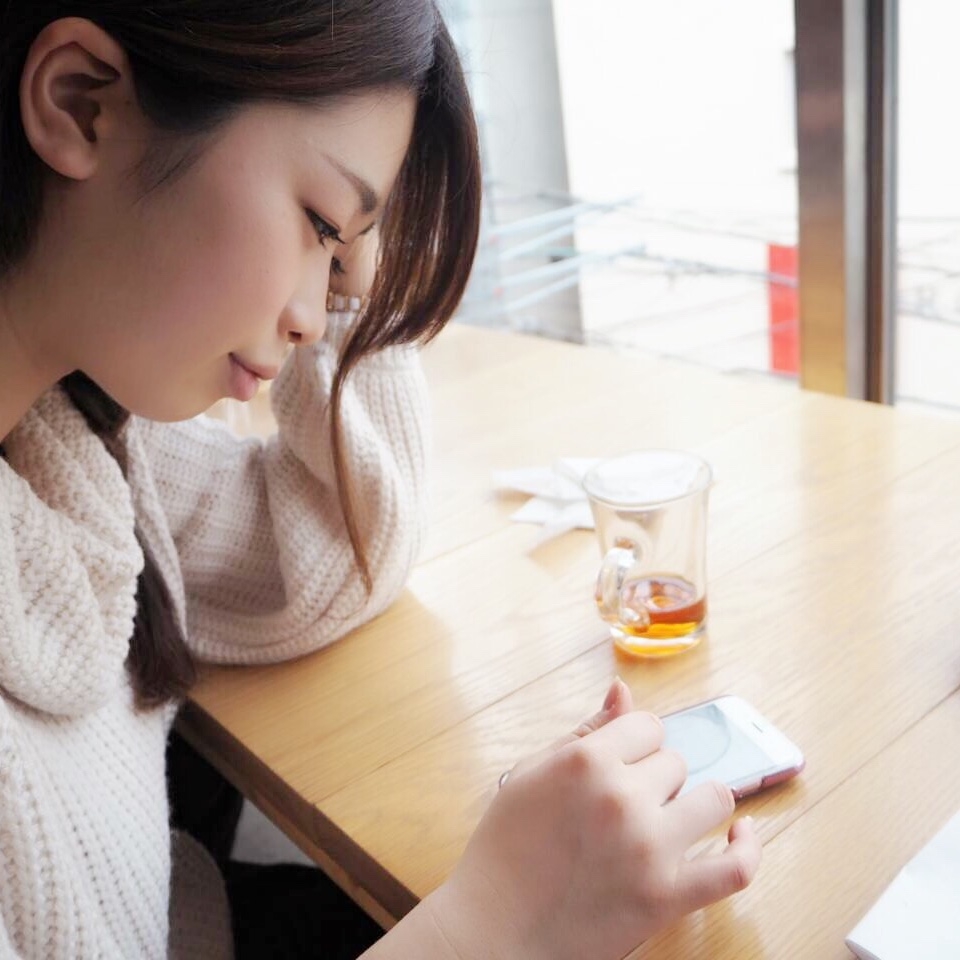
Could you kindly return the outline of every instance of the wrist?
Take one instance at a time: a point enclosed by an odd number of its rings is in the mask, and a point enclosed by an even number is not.
[[[502,899],[492,884],[485,882],[471,885],[460,883],[455,873],[453,878],[439,888],[424,901],[439,935],[448,946],[453,960],[538,960],[542,953],[522,933],[505,908]]]
[[[483,955],[485,960],[500,960],[499,956],[487,955],[477,951],[477,943],[461,929],[459,912],[455,902],[448,902],[444,890],[441,888],[422,900],[362,956],[361,960],[407,960],[411,957],[416,957],[420,960],[476,960]]]
[[[495,960],[506,960],[505,954],[488,941],[491,937],[489,924],[484,928],[473,915],[476,910],[449,882],[435,891],[424,902],[431,921],[437,932],[439,938],[448,948],[451,960]]]

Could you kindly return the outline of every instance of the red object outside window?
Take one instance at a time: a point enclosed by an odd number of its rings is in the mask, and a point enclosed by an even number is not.
[[[798,275],[796,246],[768,244],[768,273],[772,276],[768,281],[770,369],[782,373],[797,374],[799,367],[799,316],[796,280]]]

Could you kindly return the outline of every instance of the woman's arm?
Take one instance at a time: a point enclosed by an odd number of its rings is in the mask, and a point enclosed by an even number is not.
[[[401,589],[419,546],[423,524],[428,411],[425,384],[415,347],[393,347],[361,361],[348,378],[343,392],[342,417],[346,466],[354,487],[354,503],[375,587],[367,597],[351,550],[338,495],[330,447],[329,397],[340,346],[354,315],[330,314],[327,334],[318,345],[296,349],[272,388],[271,401],[280,431],[267,441],[235,438],[223,425],[205,418],[173,425],[136,420],[128,438],[133,462],[138,449],[149,467],[134,479],[147,499],[154,490],[172,532],[186,591],[188,644],[204,659],[232,662],[263,662],[294,657],[332,641],[383,610]]]

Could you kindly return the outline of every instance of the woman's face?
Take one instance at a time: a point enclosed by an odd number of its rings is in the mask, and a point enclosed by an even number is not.
[[[312,344],[323,335],[326,298],[333,260],[345,253],[333,234],[350,244],[377,220],[403,161],[412,131],[415,99],[404,91],[373,91],[321,106],[251,105],[223,125],[183,174],[144,193],[142,177],[121,168],[122,146],[112,178],[107,171],[84,190],[62,193],[43,234],[46,255],[58,266],[52,277],[69,292],[70,308],[63,320],[63,365],[84,371],[121,404],[137,414],[164,421],[190,417],[226,395],[247,400],[257,385],[250,368],[266,380],[275,375],[291,343]]]

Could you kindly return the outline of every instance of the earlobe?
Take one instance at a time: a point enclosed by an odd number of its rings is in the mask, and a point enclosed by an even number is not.
[[[102,137],[112,123],[111,109],[117,105],[116,88],[129,80],[129,71],[123,51],[111,37],[90,21],[77,18],[65,18],[48,25],[36,38],[27,57],[20,83],[21,118],[27,138],[36,153],[53,170],[71,180],[85,180],[95,173],[100,159]]]

